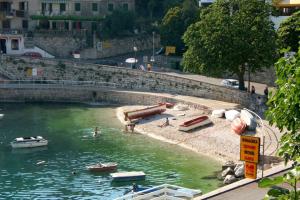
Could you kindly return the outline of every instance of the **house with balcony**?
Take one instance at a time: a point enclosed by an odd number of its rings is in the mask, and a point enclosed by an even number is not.
[[[101,21],[107,15],[111,13],[117,9],[122,9],[128,11],[133,11],[135,8],[135,0],[89,0],[85,1],[81,0],[40,0],[39,8],[36,11],[31,17],[31,19],[37,22],[37,28],[45,30],[83,30],[81,29],[94,31],[98,29]]]
[[[13,54],[22,54],[35,48],[34,44],[30,45],[25,45],[30,43],[31,38],[26,36],[37,33],[50,35],[59,34],[66,37],[77,35],[82,36],[90,40],[94,36],[91,34],[101,28],[101,22],[107,15],[111,14],[114,10],[121,9],[128,11],[135,11],[135,0],[0,0],[0,50],[2,53]],[[45,50],[46,45],[42,46]]]

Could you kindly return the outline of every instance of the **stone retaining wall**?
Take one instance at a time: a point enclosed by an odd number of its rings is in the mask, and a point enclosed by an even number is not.
[[[177,98],[168,95],[148,93],[144,93],[125,91],[112,90],[102,89],[91,89],[83,88],[85,89],[71,88],[61,88],[52,88],[48,89],[36,88],[31,89],[25,88],[18,88],[0,89],[0,102],[62,102],[85,103],[99,105],[113,104],[122,105],[155,105],[161,102],[179,103],[183,103],[188,105],[196,109],[207,110],[209,111],[211,109],[203,105],[195,104],[195,103],[183,100],[175,99]]]
[[[249,108],[261,108],[257,104],[261,105],[264,98],[258,95],[251,95],[245,92],[216,85],[209,84],[204,82],[189,79],[155,72],[147,72],[139,70],[134,70],[126,68],[108,66],[82,63],[78,63],[53,60],[40,60],[38,59],[30,60],[27,58],[20,59],[8,59],[4,67],[6,71],[16,75],[17,79],[26,80],[30,80],[34,79],[39,80],[63,80],[86,81],[96,81],[112,83],[116,84],[118,89],[138,91],[160,92],[178,95],[182,95],[198,97],[240,104]],[[35,77],[28,73],[33,68],[37,69],[38,73]]]

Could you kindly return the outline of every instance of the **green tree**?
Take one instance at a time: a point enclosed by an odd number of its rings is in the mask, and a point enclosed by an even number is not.
[[[120,10],[114,10],[112,14],[106,17],[103,23],[103,33],[104,37],[109,37],[109,38],[113,37],[117,37],[128,34],[133,32],[133,30],[135,23],[135,17],[133,12]]]
[[[300,157],[300,49],[297,54],[293,57],[289,58],[281,58],[275,65],[277,80],[276,79],[277,90],[270,97],[268,104],[269,107],[266,114],[271,124],[275,124],[280,130],[286,132],[281,139],[281,148],[278,154],[284,158],[286,162],[289,160],[295,160]]]
[[[183,61],[184,69],[191,72],[218,76],[226,72],[232,73],[237,75],[239,80],[239,88],[244,90],[244,76],[247,66],[249,67],[252,72],[256,71],[263,67],[270,67],[274,62],[276,50],[275,41],[275,33],[273,24],[269,19],[270,5],[263,1],[253,0],[219,0],[201,12],[200,21],[190,26],[184,35],[184,41],[188,49],[185,53]]]
[[[300,38],[300,11],[298,11],[281,23],[280,26],[278,30],[278,36],[280,45],[284,48],[286,48],[290,47],[292,51],[296,52],[298,50]]]
[[[181,7],[178,6],[170,8],[164,17],[161,23],[160,28],[161,43],[165,46],[175,46],[177,50],[175,51],[181,53],[185,46],[182,39],[184,33],[189,25],[197,21],[199,14],[199,9],[197,6],[197,2],[194,0],[184,0],[184,1]]]
[[[266,199],[273,197],[272,199],[289,199],[298,200],[300,193],[297,189],[297,183],[300,179],[300,166],[298,166],[300,161],[300,47],[298,53],[293,57],[288,58],[282,57],[275,65],[277,78],[276,82],[277,88],[275,92],[269,96],[267,116],[271,124],[275,124],[284,134],[280,141],[280,148],[278,154],[285,159],[285,162],[294,161],[294,168],[283,176],[280,176],[273,179],[267,178],[263,179],[259,184],[260,187],[271,187],[271,186],[283,183],[287,183],[292,187],[291,191],[279,187],[270,189],[267,195]]]

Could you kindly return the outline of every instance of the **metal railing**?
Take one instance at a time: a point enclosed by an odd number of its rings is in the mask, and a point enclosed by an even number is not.
[[[161,200],[168,200],[166,199],[175,200],[182,200],[193,199],[193,198],[201,195],[203,193],[199,190],[197,190],[185,188],[179,186],[167,184],[165,184],[154,187],[138,192],[131,194],[126,195],[122,197],[117,198],[114,200],[148,200],[152,199]]]
[[[50,88],[72,88],[72,89],[76,88],[80,89],[85,88],[92,88],[90,89],[97,88],[108,88],[113,89],[117,88],[117,84],[113,83],[104,82],[92,81],[83,81],[63,80],[0,80],[0,88],[30,88],[34,89],[43,88],[45,89]]]

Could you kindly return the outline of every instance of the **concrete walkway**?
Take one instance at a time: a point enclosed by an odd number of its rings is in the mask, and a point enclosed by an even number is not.
[[[263,199],[269,189],[267,188],[259,188],[258,186],[258,182],[261,176],[262,175],[258,174],[259,178],[255,180],[249,179],[245,179],[223,187],[206,194],[203,195],[194,199],[195,200],[202,200],[206,199],[213,200],[258,200]],[[281,164],[268,170],[264,172],[264,177],[275,177],[282,174],[290,169],[292,163],[289,163],[285,166],[282,162]],[[286,187],[286,185],[285,185],[281,185],[279,186]]]

